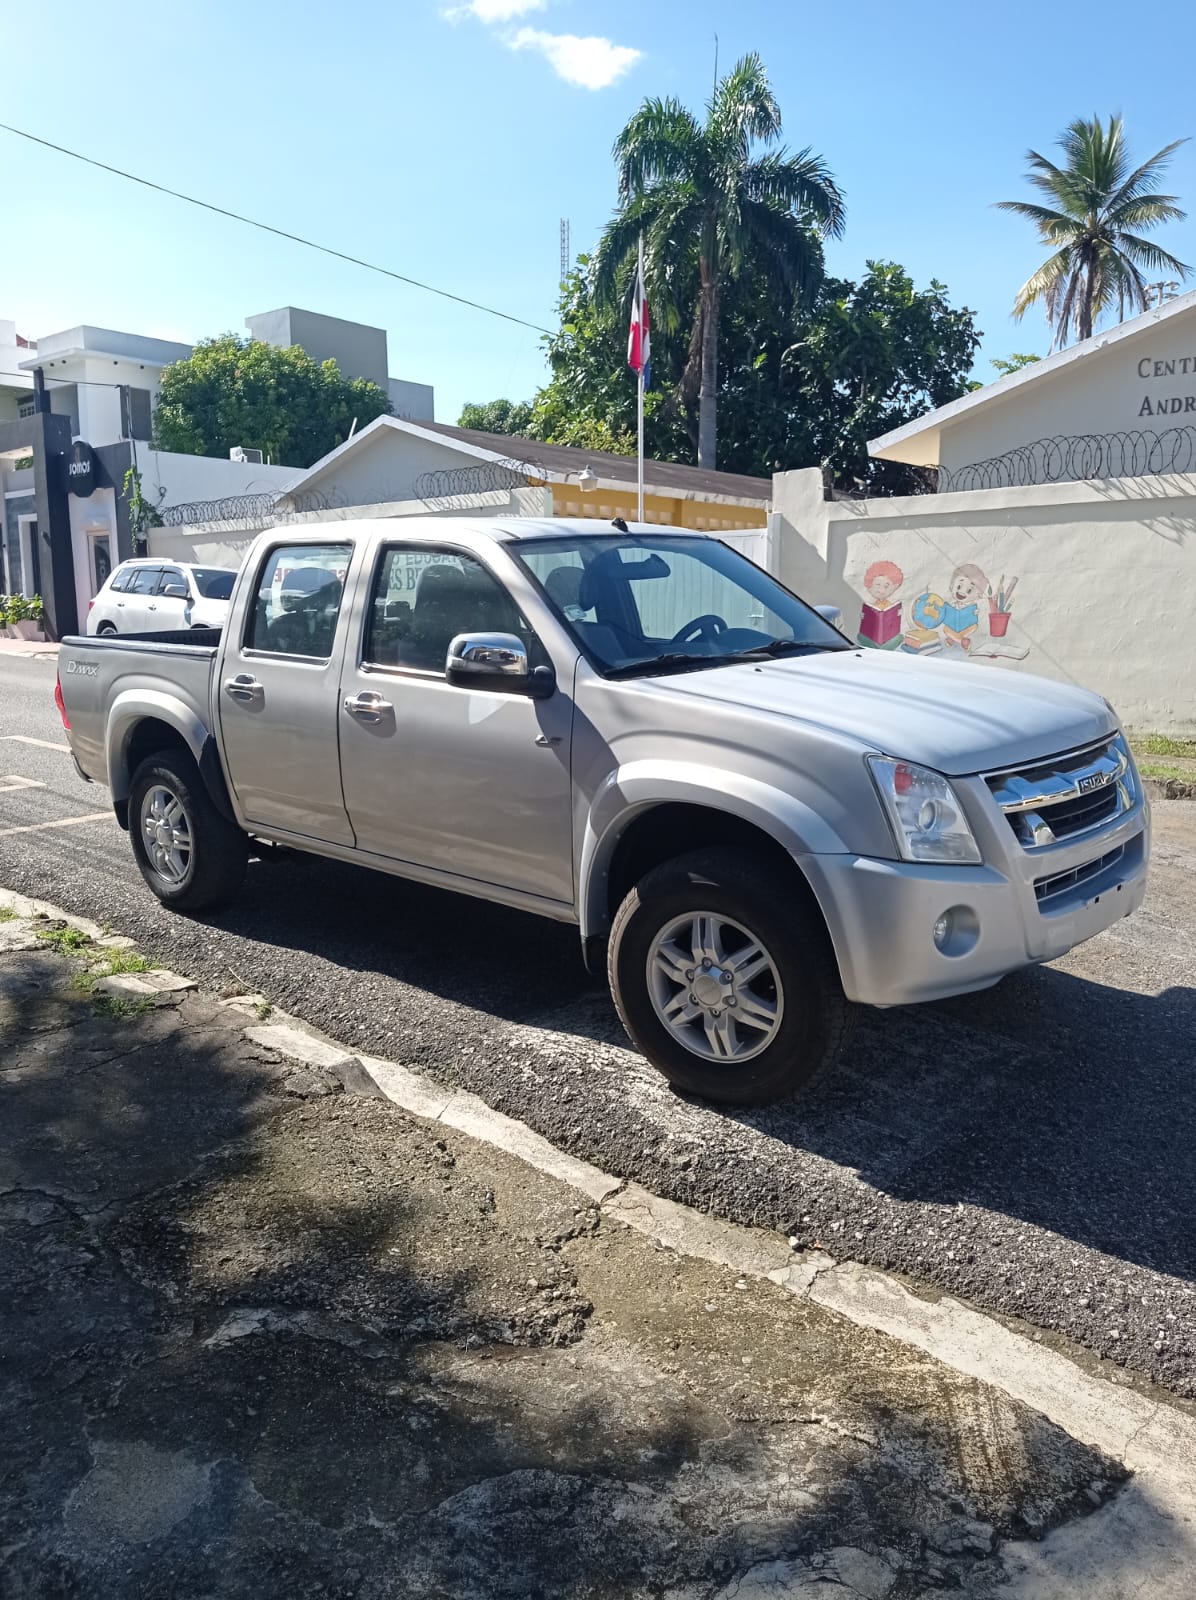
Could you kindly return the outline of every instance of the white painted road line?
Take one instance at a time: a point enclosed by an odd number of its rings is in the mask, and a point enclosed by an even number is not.
[[[30,736],[16,735],[0,736],[7,741],[21,743],[41,748],[70,753],[70,745],[44,740]]]
[[[115,821],[114,812],[110,811],[85,815],[35,824],[4,828],[0,828],[0,837],[72,826],[107,820]]]
[[[45,787],[44,782],[17,775],[11,774],[0,776],[0,793],[27,789]]]

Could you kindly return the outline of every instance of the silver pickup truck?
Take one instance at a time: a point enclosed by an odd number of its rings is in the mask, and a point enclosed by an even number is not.
[[[323,523],[261,533],[241,567],[222,632],[67,640],[60,655],[59,701],[81,775],[107,785],[146,882],[164,904],[188,911],[215,906],[237,892],[254,849],[283,845],[493,900],[577,925],[590,969],[606,969],[618,1011],[634,1043],[674,1085],[707,1098],[743,1104],[794,1091],[843,1045],[856,1003],[885,1007],[980,990],[1021,966],[1054,958],[1139,907],[1146,886],[1149,808],[1114,710],[1097,694],[1022,674],[854,647],[825,617],[725,544],[698,533],[617,522],[415,519]]]

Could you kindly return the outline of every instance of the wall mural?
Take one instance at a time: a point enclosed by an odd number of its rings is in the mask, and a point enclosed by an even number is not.
[[[927,586],[908,604],[898,596],[906,578],[901,568],[891,560],[877,560],[867,568],[863,580],[864,596],[857,639],[860,646],[916,654],[940,654],[952,659],[1026,659],[1028,648],[1007,642],[1013,595],[1019,579],[1002,575],[994,585],[976,563],[964,563],[954,568],[942,594]]]

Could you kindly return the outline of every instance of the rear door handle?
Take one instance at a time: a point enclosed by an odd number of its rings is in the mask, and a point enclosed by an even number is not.
[[[228,695],[241,703],[248,704],[256,703],[262,700],[264,693],[263,686],[249,674],[241,674],[224,682],[224,689]]]
[[[349,714],[363,721],[376,722],[381,720],[383,716],[393,711],[393,705],[374,692],[363,692],[355,696],[346,697],[343,702],[344,710]]]

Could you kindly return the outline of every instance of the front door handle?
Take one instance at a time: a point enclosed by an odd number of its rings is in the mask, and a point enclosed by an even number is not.
[[[374,692],[363,692],[355,696],[346,697],[343,702],[344,711],[362,721],[376,722],[393,711],[393,705]]]
[[[264,694],[263,686],[249,674],[241,674],[224,682],[224,689],[228,695],[243,704],[253,704],[261,701]]]

